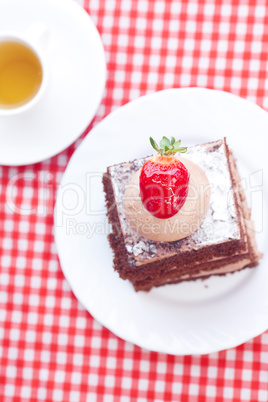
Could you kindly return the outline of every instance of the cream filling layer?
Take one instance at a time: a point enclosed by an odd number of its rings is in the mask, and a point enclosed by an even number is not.
[[[176,215],[168,219],[160,219],[153,216],[150,212],[146,210],[141,201],[139,183],[140,170],[135,173],[126,187],[124,195],[123,207],[126,218],[133,229],[139,234],[153,241],[166,242],[170,242],[180,240],[194,233],[200,226],[207,212],[210,199],[210,184],[203,170],[193,162],[185,158],[178,158],[186,167],[190,174],[189,189],[187,198],[183,206]]]

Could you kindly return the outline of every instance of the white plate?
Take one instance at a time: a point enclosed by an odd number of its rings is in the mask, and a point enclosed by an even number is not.
[[[268,275],[267,252],[258,269],[249,269],[222,277],[212,277],[205,281],[188,282],[154,289],[147,293],[134,291],[130,283],[119,278],[112,266],[113,257],[106,237],[107,231],[101,176],[107,166],[141,157],[152,153],[148,139],[150,135],[159,140],[162,135],[180,137],[185,145],[197,144],[226,136],[238,159],[240,172],[247,182],[248,187],[247,194],[251,202],[256,225],[258,245],[261,250],[267,249],[267,226],[261,227],[268,219],[262,200],[263,189],[267,190],[267,149],[262,145],[268,131],[268,115],[259,107],[233,95],[223,92],[194,88],[165,90],[139,99],[124,106],[113,113],[91,131],[74,154],[64,175],[58,195],[55,213],[55,237],[62,269],[76,297],[95,318],[120,337],[147,349],[177,355],[209,353],[236,346],[268,329]],[[94,233],[90,235],[90,227]],[[260,175],[265,168],[265,174]]]
[[[21,115],[0,117],[0,165],[20,165],[34,163],[50,157],[58,153],[67,147],[78,138],[87,127],[95,114],[102,97],[105,83],[106,71],[104,52],[100,37],[92,21],[84,9],[72,0],[0,0],[0,31],[11,31],[23,33],[35,22],[40,22],[47,26],[49,33],[48,41],[44,50],[49,72],[48,85],[44,94],[38,105]]]

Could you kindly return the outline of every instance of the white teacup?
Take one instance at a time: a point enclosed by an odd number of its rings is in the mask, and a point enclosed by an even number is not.
[[[48,32],[47,27],[40,23],[35,23],[28,28],[26,32],[22,33],[8,32],[1,32],[0,35],[0,52],[4,50],[8,55],[8,51],[11,56],[7,56],[6,66],[3,61],[2,72],[2,77],[0,72],[0,78],[2,78],[2,87],[0,82],[0,91],[4,87],[3,91],[5,91],[0,100],[0,116],[12,116],[27,111],[39,102],[47,86],[48,75],[46,61],[42,51],[42,42],[44,42],[47,37]],[[27,96],[19,102],[12,102],[12,95],[14,99],[14,90],[16,93],[16,83],[20,79],[19,86],[24,89],[24,93],[21,89],[22,94],[27,93],[30,87],[25,90],[25,77],[22,72],[23,68],[19,66],[27,65],[27,61],[25,58],[25,64],[22,56],[21,64],[16,65],[17,62],[15,54],[18,54],[18,50],[26,54],[30,55],[37,65],[41,72],[39,80],[40,80],[32,92],[31,96]],[[30,81],[32,77],[30,76],[31,72],[29,65],[27,72]],[[11,49],[16,49],[17,53],[12,54]],[[15,98],[23,95],[19,94],[15,94]],[[3,99],[7,99],[7,103],[4,103]],[[15,72],[13,77],[13,71]]]

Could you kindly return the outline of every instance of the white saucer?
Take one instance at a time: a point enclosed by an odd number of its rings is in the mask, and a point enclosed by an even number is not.
[[[91,135],[86,137],[71,159],[62,181],[55,211],[55,237],[62,269],[76,297],[95,318],[120,337],[147,349],[178,355],[211,353],[236,346],[265,331],[268,327],[268,282],[267,217],[267,199],[262,201],[263,190],[268,188],[267,151],[263,143],[268,131],[268,114],[257,106],[228,93],[196,88],[167,90],[143,97],[117,110],[92,130]],[[182,139],[183,145],[197,144],[226,136],[238,159],[239,172],[246,180],[248,197],[252,206],[258,244],[261,251],[267,250],[257,269],[249,269],[222,277],[212,277],[205,281],[188,282],[154,289],[148,293],[134,291],[130,283],[121,279],[113,269],[113,256],[107,240],[107,223],[101,177],[107,166],[148,155],[152,152],[149,142],[149,135],[158,140],[164,135]],[[94,229],[90,237],[89,228]]]
[[[92,21],[84,9],[72,0],[1,0],[0,5],[0,26],[3,31],[25,32],[34,22],[41,22],[47,26],[49,31],[49,39],[44,51],[48,66],[49,74],[47,89],[39,103],[27,112],[21,115],[0,117],[0,165],[18,165],[29,164],[44,160],[58,153],[67,147],[78,138],[87,127],[95,114],[102,97],[105,83],[106,73],[104,50],[99,34]]]

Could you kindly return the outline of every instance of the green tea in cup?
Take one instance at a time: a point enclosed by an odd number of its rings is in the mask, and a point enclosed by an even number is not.
[[[10,109],[19,107],[26,104],[33,99],[38,92],[42,83],[43,75],[43,71],[41,63],[36,53],[26,44],[16,40],[8,39],[0,41],[0,108],[5,109]]]

